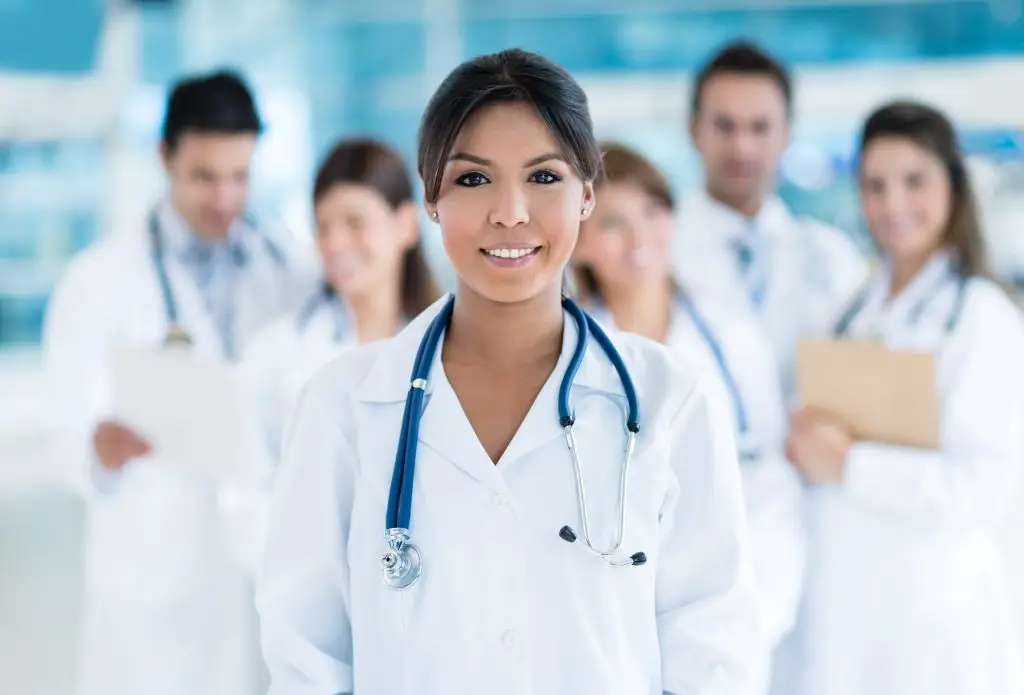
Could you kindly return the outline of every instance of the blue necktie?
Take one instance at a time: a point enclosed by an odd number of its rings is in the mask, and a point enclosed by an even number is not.
[[[210,243],[198,238],[194,238],[182,255],[182,260],[189,269],[197,285],[207,310],[212,317],[226,355],[230,360],[235,355],[234,334],[234,286],[237,272],[246,262],[245,250],[240,243],[233,239],[218,243]]]
[[[763,240],[759,236],[757,231],[752,225],[750,230],[734,240],[732,245],[735,252],[740,273],[744,281],[751,303],[755,309],[760,310],[762,308],[767,285],[767,280],[764,265]]]

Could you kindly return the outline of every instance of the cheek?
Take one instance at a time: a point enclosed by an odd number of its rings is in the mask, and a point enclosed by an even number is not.
[[[949,193],[938,187],[927,190],[922,190],[912,197],[911,201],[915,215],[924,229],[931,235],[941,235],[945,230],[951,211],[950,206]]]

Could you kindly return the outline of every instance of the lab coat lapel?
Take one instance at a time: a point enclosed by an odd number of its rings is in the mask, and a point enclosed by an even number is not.
[[[481,483],[498,491],[503,487],[500,471],[539,448],[564,437],[558,420],[557,393],[577,342],[577,330],[574,322],[566,315],[561,356],[498,465],[492,464],[444,374],[440,359],[440,349],[435,356],[427,386],[419,439],[421,443]],[[382,354],[357,391],[357,398],[368,403],[403,403],[408,393],[412,367],[416,352],[429,324],[447,298],[443,298],[415,320],[392,341],[386,354]],[[570,393],[570,407],[595,389],[625,399],[617,374],[595,341],[591,339]]]

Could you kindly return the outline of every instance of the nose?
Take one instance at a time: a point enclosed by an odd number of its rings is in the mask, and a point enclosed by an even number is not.
[[[321,249],[325,254],[330,255],[342,253],[348,250],[352,244],[351,235],[345,225],[340,225],[334,224],[322,229],[320,235]]]
[[[509,184],[501,187],[496,186],[497,193],[489,217],[489,223],[493,226],[502,226],[508,228],[529,223],[529,215],[526,194],[518,184]]]

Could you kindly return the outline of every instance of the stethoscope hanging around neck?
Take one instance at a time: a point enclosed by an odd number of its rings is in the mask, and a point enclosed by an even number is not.
[[[699,313],[691,299],[686,294],[681,294],[679,301],[710,351],[716,363],[719,373],[731,399],[736,420],[739,458],[741,462],[752,462],[760,459],[762,453],[750,428],[749,417],[738,383],[728,364],[728,361],[721,346],[704,317]]]
[[[159,209],[155,206],[150,212],[148,220],[148,230],[152,262],[158,279],[168,330],[164,340],[165,346],[189,346],[193,344],[193,338],[181,322],[178,304],[173,289],[167,268],[166,254],[159,216]],[[285,269],[287,265],[284,254],[276,244],[256,227],[254,219],[250,214],[245,217],[245,224],[257,232],[268,254],[278,267]]]
[[[148,228],[152,260],[157,276],[163,303],[165,316],[168,324],[168,329],[164,341],[164,346],[189,346],[193,345],[193,339],[180,321],[177,303],[172,287],[167,269],[165,254],[158,216],[158,211],[155,209],[150,212]]]
[[[872,287],[870,283],[864,286],[858,293],[836,323],[833,331],[834,337],[847,337],[853,322],[863,310],[870,295]],[[944,332],[946,336],[951,335],[959,321],[965,299],[967,283],[969,276],[958,270],[954,272],[957,286],[954,304],[944,324]],[[908,321],[911,325],[916,325],[941,288],[949,281],[949,274],[943,273],[938,282],[913,305],[907,315]]]

